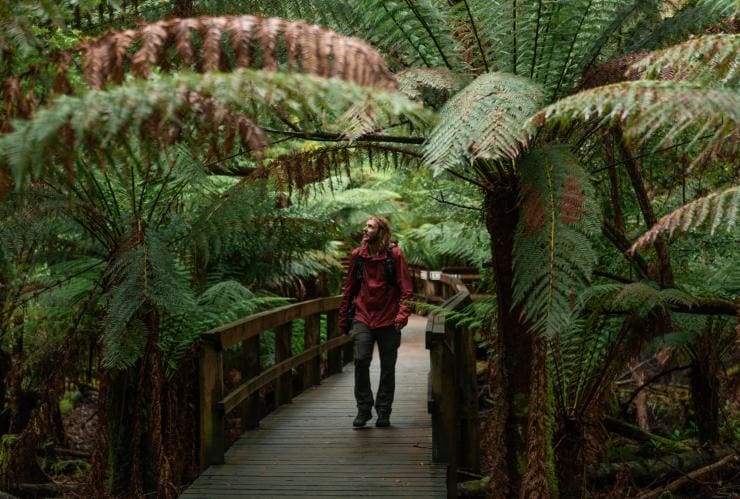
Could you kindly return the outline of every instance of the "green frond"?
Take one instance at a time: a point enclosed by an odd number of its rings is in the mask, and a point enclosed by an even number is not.
[[[461,50],[446,19],[446,14],[438,2],[431,0],[369,0],[361,2],[352,2],[353,16],[356,20],[354,24],[360,36],[382,51],[391,63],[399,67],[446,67],[451,70],[459,70],[464,68],[464,64],[459,57]]]
[[[522,214],[520,218],[514,245],[513,259],[514,275],[514,302],[522,306],[534,332],[550,337],[555,336],[567,327],[578,295],[590,282],[592,268],[596,261],[596,253],[589,240],[598,230],[597,210],[594,200],[594,193],[587,174],[566,146],[552,146],[534,150],[524,155],[520,162]]]
[[[619,30],[629,16],[624,14],[625,2],[621,0],[577,0],[565,2],[553,2],[547,17],[535,24],[544,25],[543,32],[540,36],[541,49],[533,65],[532,77],[544,86],[550,99],[557,98],[570,93],[577,83],[582,73],[587,69],[590,62],[597,58],[612,38],[618,36]]]
[[[337,118],[358,102],[363,102],[374,114],[379,122],[389,122],[401,118],[419,124],[429,118],[420,106],[401,95],[353,85],[339,80],[331,80],[302,75],[249,70],[238,70],[228,74],[211,73],[198,75],[182,73],[172,76],[132,82],[108,91],[91,91],[80,97],[62,96],[48,107],[37,112],[31,120],[14,122],[15,131],[0,137],[0,150],[12,167],[17,183],[21,184],[29,173],[39,176],[44,168],[55,168],[51,158],[58,157],[66,161],[77,152],[97,157],[101,149],[126,142],[127,134],[137,132],[141,140],[156,144],[168,144],[173,141],[196,142],[221,137],[231,129],[247,149],[258,149],[264,145],[259,138],[262,131],[255,121],[279,121],[274,115],[287,116],[309,128],[314,128],[317,116],[322,116],[326,127],[342,130]],[[207,96],[206,104],[194,96]]]
[[[550,105],[531,118],[530,123],[536,127],[566,127],[575,122],[595,122],[601,126],[621,125],[632,140],[647,144],[654,136],[663,135],[656,148],[665,147],[673,143],[677,137],[690,138],[686,149],[696,145],[701,149],[696,161],[718,152],[723,147],[735,147],[739,137],[740,105],[740,95],[734,90],[711,88],[684,81],[644,81],[618,83],[581,92]]]
[[[669,311],[670,305],[677,305],[689,308],[697,304],[697,298],[683,289],[675,288],[660,289],[653,281],[642,281],[626,284],[611,284],[596,286],[581,293],[578,300],[579,306],[587,310],[597,311],[602,310],[632,312],[636,313],[641,317],[645,317],[657,310]]]
[[[641,33],[636,33],[633,39],[625,48],[625,53],[657,49],[672,43],[678,42],[692,34],[699,34],[708,27],[726,19],[732,20],[737,18],[740,7],[737,0],[701,0],[697,2],[687,2],[684,7],[671,16],[664,19],[651,29],[645,30]]]
[[[439,268],[444,258],[450,258],[454,261],[463,262],[478,266],[483,264],[490,256],[490,246],[488,234],[483,226],[473,226],[453,221],[443,221],[433,224],[429,223],[400,232],[395,233],[410,263],[425,266],[429,268]]]
[[[334,183],[341,187],[341,176],[346,174],[349,179],[351,167],[366,165],[373,169],[379,169],[403,166],[407,167],[418,161],[420,153],[410,147],[370,142],[358,142],[323,145],[306,145],[266,161],[271,176],[275,177],[279,188],[286,186],[291,194],[293,186],[302,189],[310,184],[319,189],[326,187],[322,181],[328,179],[330,188],[334,189]]]
[[[309,208],[311,212],[319,216],[335,220],[348,227],[360,227],[371,215],[378,214],[386,216],[394,213],[398,208],[397,202],[402,198],[398,192],[384,188],[372,188],[362,187],[343,190],[335,189],[330,196],[323,196],[310,203]]]
[[[166,243],[156,231],[147,230],[142,242],[118,255],[106,272],[106,279],[112,284],[105,298],[107,304],[104,322],[103,338],[105,359],[104,364],[110,368],[123,368],[131,366],[142,354],[147,332],[146,327],[142,321],[142,314],[147,306],[154,306],[160,314],[176,314],[192,307],[195,302],[187,282],[188,277],[183,268],[178,266]]]
[[[682,79],[709,84],[719,84],[729,87],[736,87],[740,76],[740,64],[737,57],[740,52],[740,35],[732,34],[717,34],[697,37],[683,43],[651,54],[632,65],[632,69],[646,79],[660,79],[661,75],[667,71],[672,73],[676,79]]]
[[[468,164],[479,158],[499,160],[507,158],[512,159],[519,155],[522,145],[526,140],[525,125],[528,118],[540,108],[543,98],[541,90],[528,79],[504,73],[489,73],[480,76],[450,99],[441,110],[439,122],[431,132],[425,146],[424,162],[438,174],[451,167]]]
[[[466,85],[467,79],[464,75],[455,73],[443,68],[410,68],[399,72],[395,75],[399,85],[399,91],[403,93],[411,99],[418,99],[422,97],[425,91],[431,91],[444,97],[452,95],[456,93]]]
[[[734,186],[719,192],[716,192],[688,203],[662,218],[633,244],[629,249],[629,253],[633,253],[639,248],[644,248],[650,245],[662,234],[667,232],[670,238],[677,229],[683,232],[708,226],[712,235],[722,223],[727,224],[727,230],[731,231],[735,225],[738,209],[740,205],[740,186]]]

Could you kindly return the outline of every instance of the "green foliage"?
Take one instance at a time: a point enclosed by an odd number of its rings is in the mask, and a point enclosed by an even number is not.
[[[536,126],[546,125],[551,128],[569,126],[576,122],[593,122],[600,126],[623,125],[626,134],[633,140],[645,143],[655,136],[663,135],[655,148],[663,147],[675,143],[677,138],[689,137],[689,147],[697,143],[700,147],[700,158],[721,149],[724,143],[730,144],[737,139],[738,123],[740,119],[740,97],[736,91],[718,88],[708,88],[698,84],[681,81],[650,81],[646,80],[613,84],[582,92],[561,100],[543,109],[532,118],[531,123]]]
[[[676,229],[685,232],[705,226],[709,226],[710,234],[714,234],[719,225],[726,224],[728,232],[732,231],[735,225],[738,209],[740,205],[740,187],[731,187],[723,191],[716,192],[688,203],[676,210],[663,217],[634,243],[629,251],[633,252],[638,248],[643,248],[654,242],[660,235],[667,232],[672,237]]]
[[[425,147],[424,162],[438,173],[453,167],[467,164],[479,158],[499,160],[512,159],[519,154],[521,146],[527,139],[522,124],[542,105],[542,92],[529,80],[506,73],[488,73],[479,77],[448,101],[440,112],[440,120],[430,134]]]
[[[443,100],[456,93],[464,87],[467,83],[466,79],[464,75],[457,74],[445,69],[437,68],[409,68],[398,72],[395,76],[399,83],[399,90],[413,100],[426,95],[430,92],[434,94],[439,94]]]
[[[663,46],[683,40],[692,34],[697,34],[707,27],[724,19],[730,19],[737,18],[738,12],[738,6],[736,0],[700,0],[696,2],[685,2],[684,6],[675,12],[656,23],[648,30],[643,26],[641,31],[635,33],[631,41],[626,47],[626,52],[636,52],[642,50],[654,50]]]
[[[480,266],[490,258],[490,250],[487,246],[488,234],[483,227],[452,221],[444,221],[435,223],[428,223],[403,231],[399,236],[402,246],[407,254],[409,263],[433,269],[444,266],[443,261],[444,257],[459,262],[467,262],[474,266]]]
[[[519,163],[522,180],[522,211],[514,246],[514,300],[523,306],[527,319],[532,322],[531,329],[548,337],[553,337],[566,328],[569,322],[575,298],[590,281],[592,269],[596,261],[596,254],[589,240],[598,232],[598,222],[593,198],[594,194],[586,173],[566,146],[553,146],[534,150],[526,154]]]
[[[702,36],[651,54],[632,65],[645,79],[660,79],[661,75],[668,72],[678,79],[689,80],[706,84],[719,85],[736,88],[738,83],[738,64],[737,55],[740,50],[740,36],[735,34],[719,34]]]
[[[221,136],[221,127],[193,118],[201,112],[202,99],[193,96],[208,96],[224,107],[219,116],[230,110],[254,116],[264,112],[268,116],[287,114],[299,124],[307,126],[322,115],[324,127],[341,131],[346,123],[339,117],[358,102],[363,102],[366,110],[373,113],[377,121],[384,122],[399,116],[421,125],[426,114],[419,106],[398,94],[364,88],[337,81],[305,76],[247,70],[239,70],[229,74],[206,74],[200,75],[181,73],[171,77],[151,78],[145,81],[136,81],[105,91],[91,91],[80,97],[62,96],[47,108],[41,110],[29,121],[15,123],[16,131],[0,137],[0,146],[19,183],[32,171],[35,176],[42,175],[42,168],[54,166],[44,159],[58,155],[63,158],[75,151],[74,146],[90,147],[89,153],[97,155],[100,149],[125,141],[129,132],[139,133],[142,140],[167,143],[173,139],[191,142]],[[252,122],[244,138],[244,145],[252,149],[256,148],[251,139],[259,129]],[[180,130],[183,123],[190,123],[195,129]],[[230,125],[241,127],[242,120]],[[60,141],[60,135],[67,138]]]
[[[438,2],[430,0],[369,0],[354,5],[354,21],[349,24],[361,32],[370,43],[380,48],[401,67],[424,66],[432,68],[445,67],[451,70],[459,69],[464,65],[459,58],[460,49],[445,20],[445,12]]]

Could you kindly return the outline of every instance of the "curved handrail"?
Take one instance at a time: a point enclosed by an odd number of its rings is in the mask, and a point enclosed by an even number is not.
[[[476,363],[475,347],[472,334],[466,327],[462,327],[447,319],[447,313],[431,313],[428,318],[426,333],[426,346],[430,353],[430,369],[428,383],[428,411],[432,416],[432,457],[435,462],[447,462],[449,466],[448,479],[448,490],[455,490],[457,472],[463,469],[477,474],[480,470],[480,459],[478,449],[478,408],[475,367]],[[419,270],[415,274],[422,282],[419,287],[440,293],[444,300],[440,306],[447,312],[460,310],[472,301],[472,295],[459,275],[440,272],[434,274],[433,284],[423,282],[424,271]],[[430,271],[425,271],[427,277],[433,276]]]
[[[223,463],[226,443],[224,424],[226,415],[241,407],[243,421],[256,425],[258,421],[257,391],[275,381],[275,401],[278,406],[291,401],[293,394],[292,369],[303,366],[304,372],[303,389],[319,383],[321,375],[320,355],[327,352],[328,375],[342,371],[342,365],[352,360],[352,348],[344,348],[351,340],[350,336],[340,334],[338,319],[341,295],[291,304],[251,315],[213,329],[201,334],[199,374],[200,424],[200,460],[202,470],[209,465]],[[224,350],[242,343],[240,365],[249,378],[229,393],[224,394]],[[267,330],[275,330],[275,364],[266,370],[261,369],[259,351],[260,335]],[[304,351],[295,353],[291,352],[292,321],[304,318]],[[322,313],[327,316],[327,341],[320,342],[320,326]]]

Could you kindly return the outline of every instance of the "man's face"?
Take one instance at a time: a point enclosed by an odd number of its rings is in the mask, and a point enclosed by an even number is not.
[[[370,243],[376,241],[378,238],[379,228],[377,223],[374,219],[369,219],[366,223],[363,229],[363,236],[362,241]]]

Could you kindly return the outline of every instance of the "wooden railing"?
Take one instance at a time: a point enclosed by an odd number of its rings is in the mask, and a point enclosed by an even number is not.
[[[257,426],[259,419],[259,404],[258,391],[269,384],[275,382],[275,407],[290,402],[293,396],[293,381],[292,370],[302,366],[302,389],[318,384],[321,377],[321,356],[326,352],[327,376],[341,371],[343,365],[352,360],[351,337],[340,332],[338,321],[338,312],[341,296],[317,299],[289,305],[252,315],[217,328],[202,334],[199,369],[200,455],[201,470],[213,464],[223,464],[226,443],[224,426],[226,415],[233,411],[239,410],[244,427]],[[239,344],[237,364],[240,368],[246,380],[227,394],[224,393],[224,351]],[[263,370],[260,364],[260,336],[267,330],[274,331],[275,364]],[[304,319],[304,351],[292,352],[292,321]],[[326,341],[320,342],[321,314],[326,314],[327,334]]]
[[[448,319],[445,313],[433,313],[428,316],[426,335],[426,347],[430,352],[431,363],[428,381],[428,410],[432,417],[432,457],[434,462],[448,462],[448,492],[456,490],[457,474],[462,471],[478,474],[480,470],[477,387],[476,382],[476,355],[472,332]],[[413,274],[416,293],[423,297],[440,297],[443,301],[440,306],[448,312],[460,310],[471,302],[471,294],[459,275],[427,272],[415,268]]]

